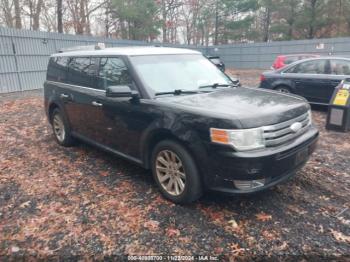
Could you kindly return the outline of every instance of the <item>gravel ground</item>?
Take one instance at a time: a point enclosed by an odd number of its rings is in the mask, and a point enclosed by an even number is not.
[[[226,70],[226,73],[232,76],[238,77],[239,78],[242,85],[244,86],[257,87],[259,84],[260,80],[260,76],[262,72],[266,71],[268,70],[254,69],[249,70],[235,69],[230,69]]]
[[[209,192],[197,202],[186,206],[176,205],[162,198],[149,172],[121,159],[81,143],[71,148],[60,147],[55,142],[43,110],[43,102],[39,92],[19,97],[13,96],[0,97],[0,260],[16,260],[21,257],[61,258],[75,260],[79,257],[100,259],[108,257],[122,260],[121,254],[144,255],[166,254],[179,255],[218,255],[222,260],[251,259],[260,260],[264,259],[279,260],[349,261],[350,257],[350,133],[329,132],[324,129],[326,112],[318,109],[313,111],[313,118],[321,133],[318,148],[306,166],[291,180],[268,191],[251,196],[229,197]],[[255,76],[245,77],[244,84],[259,78],[255,71]]]

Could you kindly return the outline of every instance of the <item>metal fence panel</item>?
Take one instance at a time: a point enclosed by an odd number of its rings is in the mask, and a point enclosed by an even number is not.
[[[126,40],[120,40],[108,38],[40,32],[25,30],[19,30],[0,27],[0,93],[5,93],[42,88],[43,83],[45,79],[45,75],[48,59],[50,54],[55,53],[60,49],[79,45],[91,45],[101,42],[105,42],[107,47],[130,46],[157,45],[163,45],[159,43],[149,43],[140,41]],[[264,43],[240,44],[213,46],[208,47],[185,45],[164,44],[164,46],[195,49],[206,55],[219,55],[225,63],[227,68],[248,69],[246,68],[263,69],[269,69],[277,55],[287,54],[310,53],[324,55],[331,55],[350,57],[350,38],[335,38],[333,39],[320,39],[293,41],[287,41]]]
[[[15,57],[10,55],[0,55],[0,74],[11,73],[12,71],[12,73],[16,72],[16,66]]]
[[[18,75],[17,73],[8,73],[4,74],[0,74],[0,89],[1,93],[7,93],[21,91]],[[37,86],[36,89],[38,88]]]

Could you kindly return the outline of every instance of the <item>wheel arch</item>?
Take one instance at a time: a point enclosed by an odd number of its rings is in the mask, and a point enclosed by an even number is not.
[[[48,110],[47,115],[48,113],[48,119],[50,123],[51,125],[52,123],[52,115],[54,111],[56,108],[61,109],[59,105],[57,103],[53,102],[49,104]]]
[[[172,140],[179,143],[180,144],[190,151],[190,150],[186,145],[185,141],[182,140],[177,136],[169,130],[167,129],[161,128],[163,129],[158,129],[151,132],[147,137],[142,148],[142,156],[144,166],[147,170],[151,168],[151,158],[154,147],[161,141],[166,140]]]
[[[290,85],[291,84],[285,83],[280,83],[276,84],[273,88],[273,90],[275,90],[279,88],[284,87],[288,89],[293,93],[295,93],[295,88]]]
[[[47,116],[50,124],[52,124],[52,113],[53,113],[55,109],[59,109],[61,112],[63,117],[67,123],[69,129],[71,128],[71,124],[69,120],[69,117],[67,116],[65,111],[63,105],[56,101],[53,101],[49,103],[47,111]]]

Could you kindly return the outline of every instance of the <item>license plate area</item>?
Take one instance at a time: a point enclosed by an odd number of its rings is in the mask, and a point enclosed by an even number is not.
[[[308,154],[309,150],[308,148],[302,150],[298,152],[297,153],[295,159],[295,165],[298,165],[306,161],[308,157],[309,153]]]

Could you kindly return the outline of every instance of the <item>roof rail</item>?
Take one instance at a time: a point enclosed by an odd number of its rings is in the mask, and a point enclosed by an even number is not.
[[[82,51],[87,50],[85,51],[92,50],[98,50],[105,49],[105,43],[98,43],[95,45],[77,46],[70,47],[66,48],[62,48],[57,51],[60,53],[69,52],[78,51]]]

